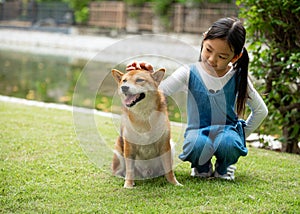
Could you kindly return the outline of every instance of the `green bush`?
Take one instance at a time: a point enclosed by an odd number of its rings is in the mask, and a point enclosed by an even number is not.
[[[248,36],[249,50],[253,58],[250,65],[250,72],[258,79],[262,79],[264,83],[261,86],[265,92],[265,100],[269,108],[268,125],[279,126],[282,131],[280,139],[284,144],[283,151],[294,153],[299,153],[298,143],[300,139],[299,133],[300,129],[300,78],[299,74],[300,70],[300,30],[299,26],[300,14],[300,2],[297,0],[280,0],[276,1],[262,0],[237,0],[236,2],[240,9],[240,17],[244,18],[244,22],[247,30]],[[269,131],[273,127],[268,127]]]
[[[75,20],[76,23],[79,24],[83,24],[87,22],[88,21],[89,13],[89,3],[92,1],[90,0],[64,0],[62,1],[68,3],[70,7],[74,10]]]

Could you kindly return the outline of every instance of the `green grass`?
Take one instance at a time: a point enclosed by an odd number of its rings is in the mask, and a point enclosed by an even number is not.
[[[123,179],[112,176],[107,167],[99,168],[90,161],[83,151],[75,134],[72,113],[67,111],[43,108],[0,102],[0,213],[200,213],[298,213],[300,209],[300,174],[299,170],[300,156],[251,148],[247,157],[240,159],[237,165],[236,180],[232,182],[214,179],[210,180],[191,178],[189,164],[180,162],[176,166],[175,171],[177,178],[184,186],[176,187],[167,183],[163,177],[142,181],[136,181],[137,186],[134,190],[123,189]],[[95,120],[105,139],[112,145],[117,135],[111,119],[96,116]]]

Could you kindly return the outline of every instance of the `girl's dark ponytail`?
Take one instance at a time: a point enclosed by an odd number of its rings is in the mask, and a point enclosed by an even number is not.
[[[234,67],[238,73],[237,78],[237,89],[238,93],[237,100],[237,112],[240,116],[244,114],[245,109],[245,105],[246,101],[249,97],[248,90],[248,70],[249,58],[248,53],[245,47],[243,47],[242,52],[242,56],[234,63]]]

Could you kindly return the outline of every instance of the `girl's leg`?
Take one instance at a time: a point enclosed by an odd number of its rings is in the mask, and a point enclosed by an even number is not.
[[[221,175],[225,174],[227,173],[227,169],[230,165],[235,164],[238,160],[240,156],[246,156],[248,152],[248,150],[245,146],[243,140],[234,127],[226,127],[224,130],[217,135],[214,141],[214,145],[217,146],[215,154],[216,158],[217,158],[216,162],[216,168],[215,170]]]
[[[179,158],[184,161],[188,161],[191,162],[191,167],[197,169],[198,173],[209,172],[211,167],[211,157],[212,157],[214,153],[214,149],[212,141],[209,137],[202,133],[204,132],[200,130],[196,130],[194,131],[189,131],[185,138],[182,155],[180,153]]]

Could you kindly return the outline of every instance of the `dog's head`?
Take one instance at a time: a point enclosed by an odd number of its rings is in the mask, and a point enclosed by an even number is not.
[[[158,91],[158,86],[163,78],[165,71],[164,67],[154,72],[150,72],[145,70],[133,70],[126,73],[125,74],[115,69],[112,70],[112,74],[115,80],[118,84],[118,92],[125,106],[129,108],[134,106],[144,99],[149,95],[154,92]]]

